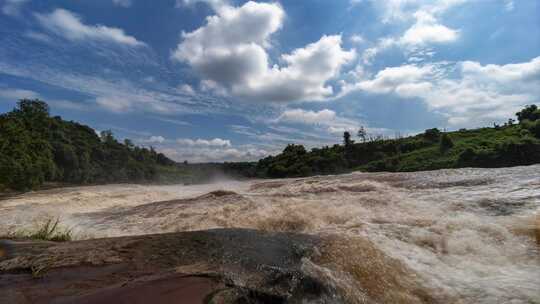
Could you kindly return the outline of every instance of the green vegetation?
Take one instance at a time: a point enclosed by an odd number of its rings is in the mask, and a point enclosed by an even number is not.
[[[442,132],[435,128],[427,130],[423,133],[415,136],[394,139],[369,136],[363,127],[358,132],[361,143],[353,142],[350,132],[344,132],[343,145],[336,145],[308,151],[301,145],[289,145],[281,154],[265,158],[259,161],[256,168],[256,177],[297,177],[318,174],[332,174],[346,172],[353,170],[402,172],[403,171],[432,170],[447,168],[474,167],[499,167],[525,165],[540,163],[540,110],[534,104],[517,113],[519,125],[512,119],[502,126],[495,125],[491,128],[482,128],[471,130],[462,129],[454,132]]]
[[[446,132],[433,128],[415,136],[391,139],[368,134],[364,128],[358,130],[359,143],[355,143],[349,131],[344,133],[342,145],[312,149],[308,151],[301,145],[288,145],[281,154],[264,158],[255,163],[193,164],[175,162],[151,148],[137,147],[127,138],[123,143],[116,140],[111,131],[104,131],[98,136],[92,128],[70,121],[66,121],[57,116],[51,118],[46,102],[25,99],[11,112],[0,115],[0,192],[8,190],[22,191],[41,187],[47,183],[59,184],[136,183],[197,183],[207,181],[217,175],[244,177],[274,178],[332,174],[347,172],[352,170],[397,172],[467,167],[501,167],[540,163],[540,110],[535,105],[527,106],[517,114],[518,124],[511,118],[503,126]]]
[[[50,117],[48,105],[44,101],[23,99],[13,111],[0,115],[0,191],[14,190],[21,191],[38,188],[46,183],[67,184],[128,183],[160,183],[179,182],[194,183],[206,180],[227,165],[205,164],[178,164],[152,148],[136,147],[129,139],[122,143],[116,140],[111,131],[104,131],[99,135],[90,127],[71,121],[66,121],[57,116]]]
[[[35,229],[31,230],[23,230],[17,231],[1,237],[0,238],[11,239],[27,239],[48,241],[61,242],[72,241],[72,233],[71,229],[66,228],[59,226],[60,222],[58,218],[54,219],[50,218],[41,224]]]

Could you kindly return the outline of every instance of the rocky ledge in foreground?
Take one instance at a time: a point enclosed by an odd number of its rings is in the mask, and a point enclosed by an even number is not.
[[[414,275],[399,262],[384,255],[366,240],[358,238],[338,238],[332,235],[323,237],[288,233],[274,233],[241,229],[220,229],[215,230],[101,239],[63,243],[24,241],[0,241],[0,303],[254,303],[432,303],[437,301],[413,279]]]

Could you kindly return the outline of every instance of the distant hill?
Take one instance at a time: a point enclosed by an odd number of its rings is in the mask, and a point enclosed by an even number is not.
[[[450,132],[442,132],[437,129],[428,129],[422,134],[410,137],[398,138],[371,137],[362,129],[358,132],[362,142],[355,143],[348,132],[344,132],[344,144],[312,149],[309,153],[302,145],[288,145],[281,154],[261,159],[256,166],[256,175],[260,177],[298,177],[319,174],[332,174],[346,172],[353,170],[398,172],[468,167],[501,167],[536,164],[540,162],[540,110],[534,104],[517,113],[518,122],[510,118],[503,126],[495,125],[491,128],[483,128]]]

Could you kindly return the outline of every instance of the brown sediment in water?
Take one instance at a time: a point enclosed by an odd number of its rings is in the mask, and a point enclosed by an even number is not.
[[[368,240],[348,239],[341,240],[336,236],[317,237],[308,235],[285,233],[271,233],[253,230],[231,229],[215,230],[92,240],[64,243],[38,242],[2,242],[0,247],[8,253],[0,261],[0,303],[104,303],[175,303],[180,299],[185,303],[303,303],[310,300],[319,303],[362,303],[351,297],[343,287],[335,284],[321,273],[327,270],[333,273],[354,277],[365,296],[366,303],[433,303],[433,297],[420,291],[425,289],[409,280],[410,273],[398,262],[382,254]],[[350,256],[353,252],[357,259],[351,260]]]
[[[536,243],[540,249],[540,213],[535,216],[520,220],[522,221],[513,227],[512,231],[517,234],[529,237],[536,242]]]
[[[313,260],[316,264],[334,271],[334,276],[346,276],[350,277],[349,284],[339,284],[348,288],[343,291],[350,303],[387,303],[440,303],[440,299],[435,298],[431,291],[419,284],[415,273],[399,261],[389,257],[367,240],[359,237],[345,237],[329,236],[319,248],[320,255],[315,256]]]
[[[540,222],[537,218],[539,201],[538,166],[517,168],[443,170],[411,173],[354,173],[342,175],[271,181],[251,181],[201,186],[141,186],[117,185],[66,190],[60,195],[34,193],[0,203],[0,233],[27,229],[44,218],[60,217],[62,225],[73,229],[74,239],[85,238],[84,233],[98,237],[135,235],[220,228],[243,228],[308,234],[317,239],[327,239],[330,234],[339,238],[357,237],[366,240],[382,253],[406,266],[403,272],[381,275],[399,279],[403,273],[418,279],[434,298],[440,302],[447,303],[437,289],[463,303],[491,303],[504,302],[529,303],[538,299],[537,287],[540,283],[538,257],[540,253]],[[356,299],[371,299],[367,291],[380,285],[356,282],[355,265],[363,265],[363,261],[356,261],[356,251],[328,245],[327,255],[332,249],[347,252],[342,262],[355,261],[348,266],[327,262],[325,267],[314,262],[316,255],[301,262],[304,273],[337,282],[333,288],[344,294],[343,290],[359,290]],[[174,268],[184,273],[189,269],[181,265]],[[187,265],[202,273],[202,266]],[[411,290],[394,284],[392,288],[400,289]],[[422,299],[419,294],[406,299]],[[393,272],[392,266],[381,271]],[[35,269],[39,273],[41,268],[39,264]],[[116,257],[113,251],[108,257]]]

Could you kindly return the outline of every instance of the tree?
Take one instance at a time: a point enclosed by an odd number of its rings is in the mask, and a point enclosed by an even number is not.
[[[351,136],[349,132],[347,131],[345,131],[343,135],[344,145],[346,148],[350,147],[353,143],[352,139],[351,141]]]
[[[519,122],[521,123],[526,120],[533,121],[540,119],[540,110],[535,104],[527,106],[519,112],[516,113]]]
[[[103,143],[107,143],[110,144],[115,142],[114,136],[112,131],[110,130],[103,130],[105,131],[101,131],[100,136]]]
[[[362,139],[362,142],[366,142],[367,133],[364,127],[362,126],[361,126],[357,133],[357,136]]]
[[[438,140],[439,140],[440,136],[441,133],[439,129],[435,128],[433,128],[425,130],[424,135],[424,136],[427,140],[435,142]]]
[[[440,145],[439,143],[440,151],[443,153],[445,153],[449,150],[454,146],[454,144],[452,140],[449,135],[445,133],[441,136],[440,141]]]

